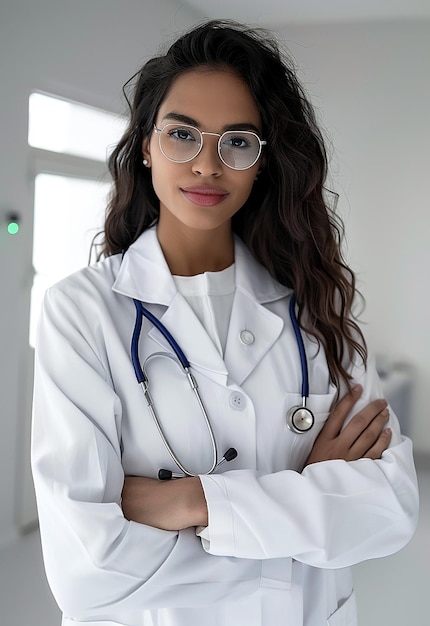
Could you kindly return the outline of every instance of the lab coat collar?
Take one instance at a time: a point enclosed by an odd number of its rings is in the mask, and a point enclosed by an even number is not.
[[[291,290],[276,282],[269,274],[252,256],[242,241],[235,236],[235,263],[236,291],[232,309],[225,354],[223,359],[189,305],[178,291],[160,246],[155,226],[143,233],[124,255],[120,269],[113,287],[113,291],[146,303],[163,305],[167,307],[161,318],[162,323],[170,330],[183,349],[191,365],[219,383],[226,384],[228,373],[231,380],[240,385],[253,370],[280,335],[283,327],[283,320],[262,305],[285,297]],[[170,350],[166,341],[156,329],[152,328],[148,335],[166,349]],[[247,344],[240,339],[243,330],[250,330],[253,341]]]
[[[175,284],[159,243],[155,226],[145,231],[128,249],[124,254],[118,274],[113,286],[114,291],[121,294],[141,301],[145,303],[151,303],[169,306],[176,295],[177,291]]]
[[[176,286],[158,241],[155,225],[145,231],[129,248],[124,255],[113,289],[117,293],[149,303],[159,304],[169,306],[177,293]],[[261,304],[275,301],[290,293],[290,289],[276,282],[270,275],[253,257],[239,237],[235,236],[235,263],[236,287],[252,299]]]

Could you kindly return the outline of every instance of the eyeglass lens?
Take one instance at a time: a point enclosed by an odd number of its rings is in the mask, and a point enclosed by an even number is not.
[[[261,144],[257,135],[249,131],[227,131],[218,139],[218,151],[223,162],[228,166],[234,169],[247,169],[255,163],[261,153]],[[194,159],[202,148],[203,136],[198,129],[188,125],[167,124],[159,133],[160,148],[165,156],[169,159],[176,162],[186,162]]]

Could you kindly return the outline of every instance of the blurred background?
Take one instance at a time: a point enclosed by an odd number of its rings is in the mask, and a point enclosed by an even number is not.
[[[0,0],[0,191],[0,400],[0,623],[5,626],[59,626],[61,616],[45,582],[37,528],[37,518],[29,464],[34,332],[41,298],[46,286],[88,262],[89,243],[101,224],[109,180],[106,170],[106,155],[120,135],[126,110],[120,86],[161,46],[206,17],[231,18],[274,30],[297,64],[299,76],[315,106],[329,146],[331,171],[328,186],[340,195],[338,207],[346,225],[345,256],[357,274],[358,286],[367,301],[361,320],[371,350],[376,356],[385,392],[399,418],[405,434],[413,439],[421,489],[422,509],[419,528],[412,542],[397,555],[355,567],[355,572],[361,622],[367,626],[428,625],[425,589],[430,553],[430,429],[428,424],[426,392],[430,375],[430,333],[428,329],[430,249],[430,215],[428,193],[430,125],[430,2],[424,0],[216,0]]]

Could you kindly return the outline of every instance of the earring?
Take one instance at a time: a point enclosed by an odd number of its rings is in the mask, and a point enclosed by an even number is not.
[[[142,162],[145,167],[149,165],[149,162],[145,157]]]

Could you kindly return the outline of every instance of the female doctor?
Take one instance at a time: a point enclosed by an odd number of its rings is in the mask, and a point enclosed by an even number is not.
[[[339,226],[323,198],[326,163],[324,146],[310,106],[292,68],[266,36],[234,23],[207,22],[181,37],[164,55],[147,62],[137,75],[129,126],[109,161],[114,184],[105,226],[105,259],[65,279],[47,292],[40,325],[36,361],[32,455],[44,558],[49,584],[64,615],[63,624],[146,626],[352,626],[357,622],[350,566],[364,560],[391,554],[404,546],[412,536],[417,520],[417,490],[410,441],[401,436],[396,418],[381,398],[380,384],[351,311],[355,291],[353,274],[343,262],[339,248]]]

